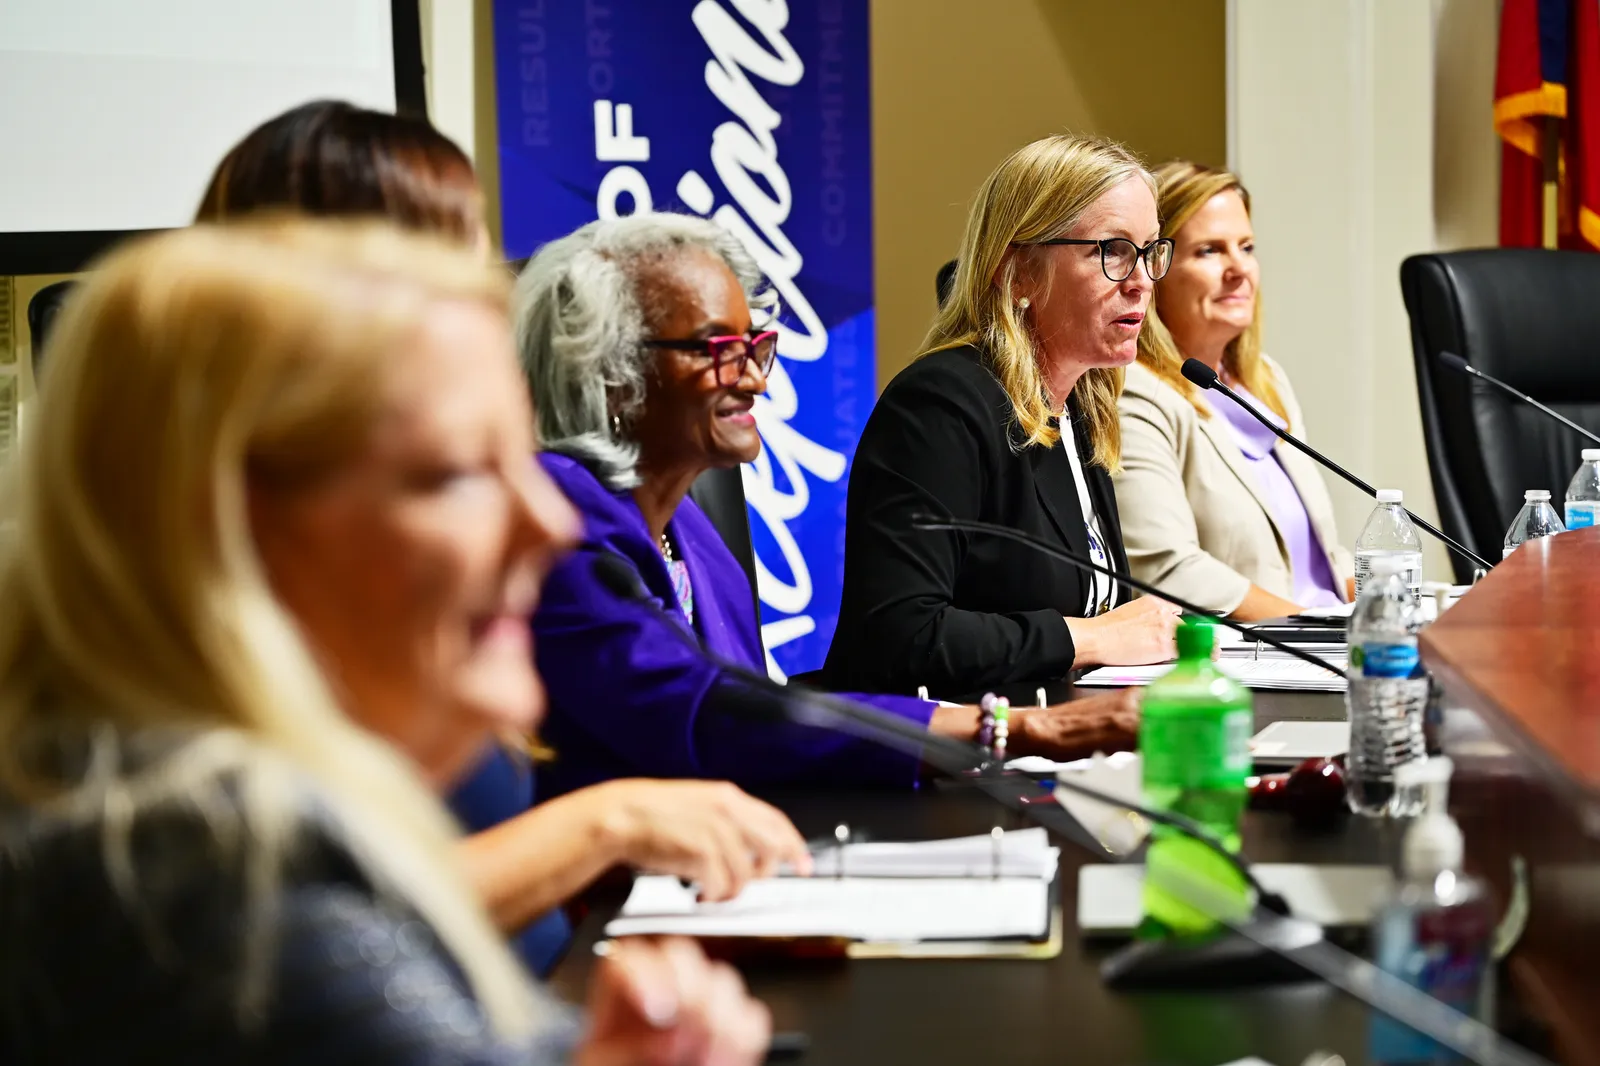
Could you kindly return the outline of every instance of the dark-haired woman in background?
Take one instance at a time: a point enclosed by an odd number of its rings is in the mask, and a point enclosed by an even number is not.
[[[320,217],[379,216],[411,230],[435,234],[471,245],[487,254],[490,246],[483,195],[470,160],[461,149],[423,119],[366,109],[338,101],[318,101],[301,105],[263,123],[230,150],[216,168],[197,212],[197,221],[219,221],[266,209],[285,208]]]
[[[804,869],[810,864],[802,838],[781,812],[725,783],[617,780],[536,806],[531,760],[506,744],[491,751],[451,798],[451,806],[474,835],[462,844],[469,871],[503,930],[517,933],[517,949],[536,972],[545,973],[567,943],[569,930],[558,907],[614,865],[630,865],[698,880],[708,899],[730,898],[753,876],[765,876],[786,860]],[[221,221],[286,207],[315,217],[375,216],[472,247],[487,257],[490,247],[483,197],[469,160],[455,144],[422,120],[324,100],[300,106],[259,126],[223,158],[203,198],[198,221]]]

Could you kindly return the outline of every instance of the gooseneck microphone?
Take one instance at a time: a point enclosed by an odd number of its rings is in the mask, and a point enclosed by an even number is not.
[[[1543,413],[1596,444],[1600,446],[1600,436],[1557,412],[1541,402],[1500,380],[1473,367],[1466,359],[1452,352],[1440,351],[1437,358],[1440,363],[1453,371],[1479,379],[1517,400]]]
[[[607,590],[621,600],[646,607],[662,616],[668,628],[685,646],[765,699],[727,700],[724,708],[747,718],[792,723],[849,732],[924,761],[946,772],[959,775],[983,764],[987,754],[975,745],[932,733],[916,722],[826,693],[780,684],[764,674],[709,651],[648,593],[631,563],[612,552],[601,552],[593,561],[593,572]]]
[[[718,709],[754,720],[779,721],[851,733],[914,757],[955,778],[989,763],[989,751],[974,743],[933,733],[914,722],[878,708],[800,686],[779,684],[765,675],[707,650],[643,588],[635,568],[614,553],[602,553],[594,561],[594,574],[619,599],[658,611],[674,635],[696,654],[755,691],[748,702],[734,699],[717,702]],[[1275,914],[1288,915],[1287,902],[1260,884],[1245,857],[1230,850],[1198,824],[1183,816],[1146,808],[1072,781],[1059,781],[1063,789],[1114,807],[1136,813],[1153,823],[1167,826],[1195,839],[1227,861],[1254,890],[1262,906]],[[973,779],[978,786],[1003,805],[1021,812],[1058,834],[1105,855],[1109,849],[1093,838],[1060,805],[1025,803],[1025,799],[1038,793],[1030,780],[1019,790],[1013,780],[987,772]]]
[[[940,517],[924,514],[912,516],[911,528],[932,531],[954,531],[990,535],[1022,544],[1039,552],[1082,569],[1103,574],[1140,591],[1167,601],[1191,614],[1208,618],[1211,622],[1232,628],[1250,639],[1270,646],[1343,678],[1346,671],[1320,657],[1288,643],[1255,631],[1248,624],[1217,616],[1211,612],[1127,573],[1107,566],[1030,534],[1002,525],[982,521]]]
[[[1335,473],[1370,497],[1377,497],[1374,487],[1278,426],[1251,403],[1222,382],[1214,370],[1198,359],[1188,358],[1182,365],[1181,372],[1186,379],[1202,389],[1214,389],[1228,396],[1281,439],[1326,468]],[[1426,531],[1460,557],[1485,570],[1491,569],[1493,565],[1406,508],[1406,513],[1414,524]]]

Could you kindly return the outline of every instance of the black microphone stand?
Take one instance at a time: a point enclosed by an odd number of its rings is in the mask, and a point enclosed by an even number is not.
[[[1377,491],[1374,487],[1278,426],[1247,400],[1223,383],[1214,370],[1199,360],[1190,358],[1183,364],[1182,373],[1190,382],[1203,389],[1214,389],[1228,396],[1282,440],[1341,477],[1370,497],[1376,497]],[[1486,571],[1493,565],[1410,510],[1404,510],[1412,522],[1429,533],[1461,558]]]
[[[1531,406],[1596,444],[1600,446],[1600,436],[1562,415],[1543,403],[1492,376],[1485,374],[1474,367],[1464,358],[1452,352],[1440,351],[1437,357],[1441,364],[1454,371],[1480,380],[1513,398]]]
[[[990,535],[1022,544],[1051,557],[1078,567],[1103,574],[1140,591],[1168,601],[1189,613],[1235,630],[1252,640],[1265,644],[1343,678],[1345,670],[1292,644],[1268,636],[1253,629],[1250,625],[1219,616],[1142,580],[1032,535],[1006,526],[975,520],[936,517],[931,515],[915,515],[911,520],[912,529],[932,531],[954,531]]]

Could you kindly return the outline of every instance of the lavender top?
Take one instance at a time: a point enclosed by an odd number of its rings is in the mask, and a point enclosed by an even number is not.
[[[1233,400],[1220,392],[1208,391],[1200,393],[1227,425],[1259,490],[1268,503],[1269,513],[1288,546],[1293,586],[1291,599],[1305,607],[1330,605],[1342,602],[1330,564],[1296,487],[1279,460],[1275,447],[1278,438]],[[1286,428],[1282,420],[1240,384],[1230,382],[1231,387],[1280,428]]]

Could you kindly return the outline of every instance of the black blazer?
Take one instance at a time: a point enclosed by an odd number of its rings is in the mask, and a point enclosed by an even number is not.
[[[856,453],[848,491],[845,571],[840,615],[824,671],[829,688],[910,694],[925,685],[933,697],[970,703],[990,691],[1031,704],[1040,685],[1054,701],[1067,695],[1075,649],[1063,616],[1081,616],[1090,592],[1089,577],[1074,567],[1002,538],[911,529],[913,515],[931,513],[1000,523],[1044,538],[1084,556],[1090,549],[1069,458],[1062,446],[1021,448],[1009,398],[977,349],[964,347],[927,354],[894,378],[871,414]],[[1091,498],[1115,568],[1127,568],[1112,483],[1106,471],[1086,462],[1092,451],[1080,428],[1077,436]]]

